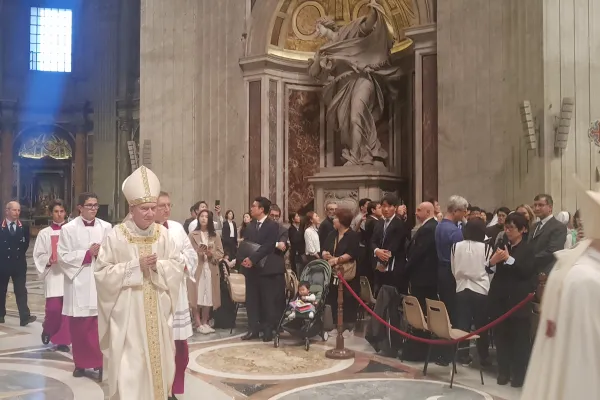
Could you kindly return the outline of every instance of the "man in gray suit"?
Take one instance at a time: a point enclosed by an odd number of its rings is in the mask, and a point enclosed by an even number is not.
[[[563,250],[567,233],[566,226],[554,218],[553,213],[553,200],[551,196],[547,194],[539,194],[534,199],[534,204],[533,208],[534,214],[540,219],[533,231],[529,233],[529,242],[532,244],[535,256],[534,261],[537,273],[544,273],[548,274],[551,270],[555,262],[553,253],[559,250]]]

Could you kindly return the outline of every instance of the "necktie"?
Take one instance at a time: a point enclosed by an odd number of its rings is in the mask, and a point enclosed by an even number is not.
[[[12,222],[10,224],[10,234],[13,235],[15,234],[15,224],[16,223]]]
[[[384,228],[384,232],[386,231],[389,225],[390,221],[390,219],[385,219]]]
[[[257,222],[257,231],[260,230],[262,223],[263,222]]]
[[[536,237],[538,234],[542,226],[542,222],[541,221],[537,223],[536,228],[534,232],[534,235],[532,236]]]

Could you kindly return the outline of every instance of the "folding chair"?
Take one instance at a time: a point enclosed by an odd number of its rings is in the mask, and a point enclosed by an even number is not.
[[[403,299],[403,305],[405,318],[410,328],[410,332],[417,330],[425,332],[429,332],[428,325],[419,302],[417,298],[413,296],[405,296]],[[428,345],[427,358],[423,369],[423,373],[426,377],[427,373],[428,360],[430,355],[431,349],[431,345]],[[404,351],[402,352],[401,363],[403,360]]]
[[[452,328],[450,322],[446,307],[443,302],[434,300],[426,299],[427,320],[429,331],[431,332],[437,337],[441,339],[453,340],[468,335],[469,333],[462,330]],[[458,343],[454,345],[454,355],[452,363],[452,369],[450,387],[452,389],[454,376],[456,372],[456,362],[459,349],[469,351],[470,347],[459,348]],[[484,383],[482,365],[480,367],[480,375],[482,386]],[[479,339],[479,335],[475,335],[470,338],[473,339]],[[426,365],[429,361],[429,353],[426,362]]]

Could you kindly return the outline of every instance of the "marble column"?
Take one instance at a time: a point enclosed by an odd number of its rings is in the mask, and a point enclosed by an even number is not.
[[[131,164],[128,149],[128,141],[131,140],[132,132],[132,120],[128,117],[119,118],[118,125],[117,150],[117,189],[120,189],[122,183],[131,172]],[[128,208],[126,206],[126,201],[121,190],[115,190],[115,215],[119,221],[124,218],[128,212]]]
[[[75,200],[79,194],[87,190],[86,185],[86,144],[87,126],[85,121],[80,121],[76,126],[75,138],[74,161],[75,166],[73,179],[74,185],[74,192]]]
[[[3,205],[12,199],[13,173],[13,161],[14,117],[12,110],[2,110],[1,119],[1,147],[2,151],[0,164],[1,178],[0,194]]]

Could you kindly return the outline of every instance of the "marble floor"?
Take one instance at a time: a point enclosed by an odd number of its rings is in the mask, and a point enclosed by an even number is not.
[[[335,345],[334,339],[313,341],[308,353],[301,342],[290,337],[283,337],[279,348],[260,342],[240,342],[241,328],[232,332],[220,330],[210,335],[195,334],[190,340],[190,359],[186,379],[186,394],[177,397],[182,400],[202,399],[219,400],[231,399],[298,400],[340,399],[357,400],[517,400],[521,391],[509,387],[496,385],[493,370],[484,372],[485,384],[481,385],[478,369],[459,366],[454,387],[449,389],[450,368],[431,364],[426,379],[421,373],[422,363],[402,362],[375,354],[371,346],[358,333],[346,339],[346,346],[356,352],[355,359],[342,361],[330,360],[325,357],[325,350]],[[26,327],[19,327],[14,299],[9,298],[9,310],[5,324],[0,324],[0,399],[39,400],[106,400],[106,383],[98,384],[93,374],[83,378],[72,378],[72,354],[52,351],[51,347],[42,345],[40,339],[44,300],[41,286],[35,273],[29,273],[30,307],[40,320]],[[246,318],[242,310],[239,323],[243,326]]]

